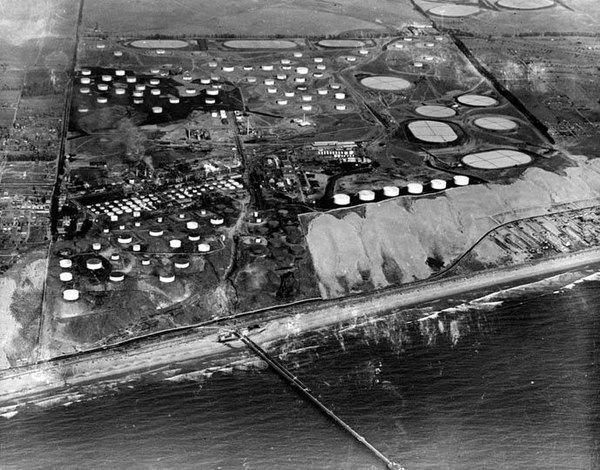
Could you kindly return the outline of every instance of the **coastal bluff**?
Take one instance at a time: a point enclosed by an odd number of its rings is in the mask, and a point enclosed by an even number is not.
[[[443,192],[415,197],[401,197],[377,203],[336,210],[321,214],[307,214],[303,216],[303,224],[322,296],[328,299],[426,279],[433,274],[432,260],[445,268],[462,255],[488,232],[501,224],[527,217],[544,215],[560,206],[569,204],[596,205],[600,192],[600,160],[586,160],[557,174],[538,168],[529,168],[512,184],[481,184],[449,189]]]

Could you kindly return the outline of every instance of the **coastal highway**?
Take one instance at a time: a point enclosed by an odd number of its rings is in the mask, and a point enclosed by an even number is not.
[[[0,407],[10,407],[37,402],[50,396],[66,396],[77,392],[81,386],[122,379],[130,380],[156,373],[160,379],[160,371],[176,364],[180,366],[192,362],[195,371],[229,363],[241,357],[248,357],[248,353],[241,342],[220,343],[217,338],[220,325],[225,328],[228,323],[215,321],[213,325],[190,327],[184,331],[153,337],[147,337],[103,349],[55,359],[34,365],[5,370],[0,373]],[[386,311],[421,304],[445,297],[461,295],[469,292],[489,288],[497,289],[600,263],[600,247],[507,268],[501,268],[474,275],[422,282],[409,286],[388,289],[364,296],[344,298],[293,306],[264,313],[238,318],[237,328],[260,324],[260,328],[250,329],[248,336],[267,350],[271,344],[287,337],[364,317],[383,315]]]

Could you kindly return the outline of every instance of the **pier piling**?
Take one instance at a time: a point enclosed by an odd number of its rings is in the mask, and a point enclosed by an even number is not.
[[[263,360],[279,375],[287,382],[301,395],[312,404],[320,411],[365,447],[391,470],[404,470],[401,466],[388,458],[371,444],[366,439],[353,429],[311,393],[311,390],[294,375],[282,364],[276,359],[271,356],[253,341],[244,334],[238,331],[232,331],[246,346]]]

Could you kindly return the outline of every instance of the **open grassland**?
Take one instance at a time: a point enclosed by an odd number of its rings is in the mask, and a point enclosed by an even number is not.
[[[382,24],[400,28],[415,21],[423,21],[422,15],[415,11],[409,1],[394,2],[389,0],[362,2],[355,0],[343,0],[332,4],[311,0],[296,2],[289,0],[275,4],[264,0],[227,0],[218,2],[190,0],[137,0],[126,2],[115,0],[105,0],[101,2],[86,2],[84,14],[84,26],[90,30],[97,24],[106,32],[129,34],[181,34],[258,36],[282,34],[290,36],[319,35],[329,35],[351,30],[382,29]]]

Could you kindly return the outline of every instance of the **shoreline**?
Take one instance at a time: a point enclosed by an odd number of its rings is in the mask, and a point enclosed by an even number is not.
[[[122,377],[141,378],[159,373],[162,369],[191,362],[223,362],[245,352],[251,355],[241,342],[221,343],[217,340],[219,325],[203,327],[191,327],[178,336],[167,338],[140,338],[139,342],[131,342],[125,345],[108,346],[105,350],[81,354],[75,357],[57,358],[47,362],[0,371],[0,405],[4,407],[29,405],[42,398],[46,400],[54,395],[63,395],[71,389]],[[600,262],[600,247],[515,266],[496,269],[465,276],[421,282],[414,285],[395,287],[360,296],[355,296],[323,301],[318,304],[287,307],[275,310],[259,329],[252,330],[247,334],[254,341],[266,348],[288,336],[319,329],[361,317],[371,317],[393,309],[405,308],[469,292],[510,284],[514,285],[525,280],[553,275]],[[250,315],[248,323],[256,323],[257,319]]]

